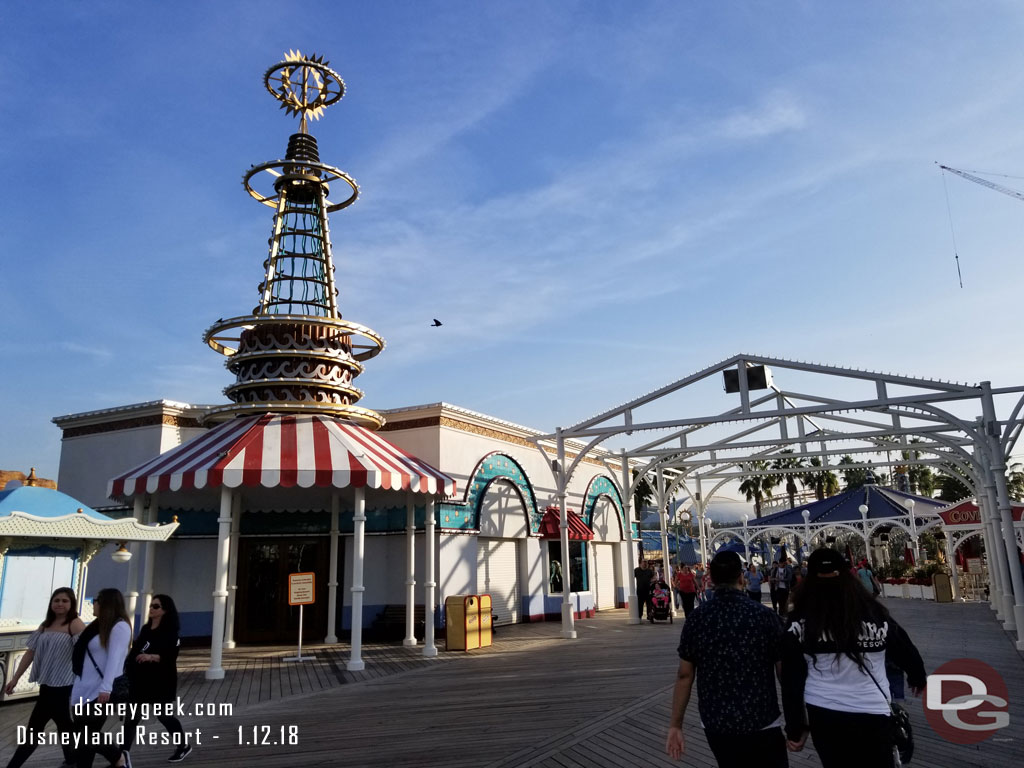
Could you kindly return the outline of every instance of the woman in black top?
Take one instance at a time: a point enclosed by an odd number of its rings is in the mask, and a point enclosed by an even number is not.
[[[177,672],[176,662],[180,644],[179,633],[180,625],[178,613],[173,599],[164,593],[152,596],[149,608],[149,619],[140,631],[132,647],[125,665],[125,670],[131,680],[130,699],[132,703],[165,704],[176,700]],[[186,743],[183,727],[178,719],[169,714],[156,717],[169,733],[176,749],[168,762],[180,762],[192,751],[191,745]],[[130,749],[136,737],[136,727],[142,714],[137,710],[134,716],[125,720],[125,749]]]

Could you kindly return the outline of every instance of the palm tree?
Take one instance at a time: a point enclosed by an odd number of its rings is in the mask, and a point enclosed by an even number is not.
[[[972,495],[961,470],[951,465],[948,465],[939,470],[935,478],[935,485],[939,491],[938,500],[951,502],[960,500]]]
[[[772,475],[752,475],[745,478],[739,486],[739,491],[744,493],[747,501],[754,501],[755,517],[762,518],[761,508],[764,500],[772,498],[772,489],[779,484],[779,477]],[[755,461],[745,465],[748,472],[761,472],[769,469],[769,463],[765,461]]]
[[[643,509],[651,504],[655,494],[654,488],[645,475],[636,486],[633,497],[634,515],[638,520],[642,519],[642,513]],[[635,479],[639,473],[638,470],[633,470],[633,478]]]
[[[816,497],[820,501],[839,492],[840,488],[839,480],[835,473],[830,470],[823,468],[822,460],[818,457],[811,457],[806,467],[813,470],[802,473],[801,480],[806,487],[813,487]]]
[[[786,492],[789,498],[790,509],[795,508],[795,497],[798,490],[796,481],[803,478],[803,473],[797,470],[801,470],[804,466],[803,460],[793,455],[793,451],[788,449],[780,452],[780,456],[772,464],[772,468],[778,470],[784,470],[782,476],[786,481]]]
[[[908,462],[908,480],[910,493],[931,497],[935,489],[935,476],[930,467],[914,463],[921,455],[919,451],[913,449],[901,451],[901,457]],[[920,438],[914,438],[910,440],[911,444],[921,442]]]
[[[858,488],[864,485],[867,479],[869,470],[867,466],[854,461],[851,455],[844,455],[839,462],[844,465],[855,465],[857,466],[842,470],[843,479],[846,485],[847,490]]]
[[[1007,487],[1008,493],[1012,500],[1019,500],[1024,499],[1024,464],[1018,462],[1014,462],[1008,466],[1007,475]]]

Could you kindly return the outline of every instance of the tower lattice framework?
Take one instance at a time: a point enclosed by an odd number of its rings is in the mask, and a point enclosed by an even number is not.
[[[250,315],[216,321],[204,334],[204,342],[227,357],[225,364],[237,379],[223,391],[232,403],[212,409],[206,418],[223,419],[245,414],[294,412],[331,414],[374,429],[385,423],[378,413],[356,405],[364,393],[352,384],[363,368],[363,362],[382,352],[386,342],[370,328],[342,319],[338,301],[328,215],[352,204],[358,198],[359,186],[347,173],[321,162],[316,138],[308,132],[309,119],[319,119],[324,109],[343,98],[345,83],[323,58],[290,50],[283,61],[266,70],[263,84],[287,112],[300,118],[299,132],[290,136],[285,158],[253,166],[244,176],[244,187],[253,198],[275,210],[264,277],[258,288],[259,302]],[[337,203],[329,198],[332,185],[343,190]]]

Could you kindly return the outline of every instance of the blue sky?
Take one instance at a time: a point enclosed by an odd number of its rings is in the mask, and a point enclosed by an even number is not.
[[[345,169],[361,183],[362,198],[331,221],[344,316],[378,330],[390,344],[359,379],[368,407],[390,408],[442,400],[545,430],[580,420],[741,351],[1004,386],[1024,383],[1019,328],[1024,204],[954,177],[946,179],[965,284],[958,287],[943,181],[933,162],[1024,176],[1024,9],[1018,3],[616,3],[612,2],[174,3],[53,2],[0,9],[5,44],[0,52],[0,148],[3,296],[0,306],[0,467],[56,476],[60,436],[52,416],[160,398],[199,403],[222,402],[229,375],[199,337],[212,321],[252,310],[272,214],[245,195],[240,176],[252,164],[279,158],[295,125],[262,88],[261,74],[291,47],[326,55],[348,84],[348,94],[313,127],[325,161]]]

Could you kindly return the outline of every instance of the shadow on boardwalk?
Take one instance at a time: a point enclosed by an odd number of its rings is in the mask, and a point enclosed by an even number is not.
[[[240,648],[225,654],[226,679],[207,682],[202,676],[204,653],[193,650],[183,653],[180,689],[184,702],[233,703],[231,717],[185,718],[186,729],[199,730],[202,743],[186,761],[190,765],[331,766],[541,766],[555,768],[682,765],[714,766],[692,703],[686,721],[688,755],[678,764],[664,756],[663,744],[670,708],[680,624],[628,625],[622,610],[577,623],[578,640],[561,641],[558,624],[531,624],[501,629],[492,648],[423,659],[418,648],[374,644],[364,648],[365,672],[345,672],[346,646],[308,648],[317,660],[300,665],[283,663],[282,657],[294,654],[294,648]],[[1024,661],[984,604],[948,605],[891,599],[887,604],[921,649],[929,670],[952,658],[973,657],[987,661],[1003,675],[1011,692],[1011,725],[991,739],[973,747],[957,747],[936,737],[925,721],[919,700],[910,703],[919,748],[913,764],[933,768],[1018,766],[1024,749],[1020,690],[1024,690]],[[9,758],[16,726],[28,719],[29,702],[0,706],[0,761]],[[133,750],[133,763],[141,768],[165,763],[169,747],[141,747]],[[793,766],[820,766],[812,747],[790,758]],[[60,761],[56,747],[40,748],[29,765]]]

